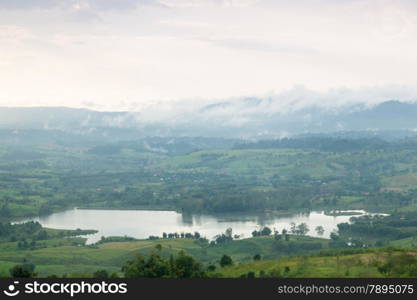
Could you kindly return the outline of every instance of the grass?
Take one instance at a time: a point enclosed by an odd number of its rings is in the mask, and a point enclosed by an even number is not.
[[[72,245],[77,242],[82,242],[82,238],[58,239],[53,239],[46,241],[46,248],[31,250],[16,250],[16,243],[0,243],[0,261],[5,264],[0,264],[0,274],[6,272],[14,265],[26,262],[35,264],[39,270],[39,276],[70,274],[88,270],[92,272],[100,269],[119,270],[125,261],[129,260],[136,254],[148,255],[151,251],[155,251],[155,246],[159,244],[162,246],[162,255],[167,257],[182,250],[206,264],[218,263],[220,257],[224,254],[230,255],[234,261],[239,262],[251,260],[256,253],[267,259],[273,259],[286,255],[273,249],[274,238],[270,236],[244,239],[213,246],[202,246],[194,239],[174,239],[140,240],[125,242],[109,242],[91,246]],[[326,246],[329,240],[309,237],[294,237],[290,238],[294,242],[315,243],[319,242]],[[83,270],[82,266],[87,266]]]
[[[216,270],[217,276],[230,278],[239,277],[250,272],[254,272],[257,277],[261,271],[267,274],[272,271],[282,277],[319,278],[333,278],[348,277],[373,278],[391,276],[388,274],[381,274],[377,267],[390,259],[397,258],[404,255],[409,256],[417,256],[417,251],[405,252],[399,251],[375,250],[371,250],[365,253],[349,255],[321,256],[308,256],[296,257],[274,260],[270,260],[236,264],[232,266]],[[397,274],[390,274],[395,277]]]
[[[389,243],[389,245],[400,248],[416,248],[417,246],[417,237],[410,237],[408,238],[392,241]]]
[[[398,176],[385,177],[382,179],[382,183],[383,183],[385,187],[390,188],[409,189],[417,187],[417,173],[408,173],[410,174],[396,175]]]

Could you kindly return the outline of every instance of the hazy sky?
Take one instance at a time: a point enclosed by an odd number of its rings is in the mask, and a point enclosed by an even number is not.
[[[414,99],[417,83],[417,4],[415,0],[179,0],[0,0],[0,105],[17,106],[37,105],[87,107],[99,109],[143,109],[155,103],[186,103],[243,96],[282,94],[282,102],[289,92],[302,86],[304,91],[335,95],[334,90],[350,90],[359,100],[362,91],[370,91],[376,101],[386,98]]]

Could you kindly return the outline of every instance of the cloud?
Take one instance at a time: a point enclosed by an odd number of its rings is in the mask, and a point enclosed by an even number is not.
[[[237,128],[253,123],[261,122],[265,118],[271,116],[283,116],[308,109],[320,108],[326,111],[331,111],[335,112],[347,109],[354,109],[358,107],[370,107],[386,101],[397,100],[404,102],[417,102],[417,87],[394,86],[364,87],[356,89],[341,88],[320,92],[308,89],[302,86],[296,86],[286,91],[249,97],[240,97],[225,99],[185,99],[167,102],[155,102],[143,107],[130,107],[134,112],[138,112],[142,122],[153,123],[179,124],[184,123],[205,123],[222,124],[227,127],[231,126]],[[309,112],[303,116],[309,118]]]
[[[156,102],[159,110],[170,117],[172,110],[185,114],[191,113],[186,105],[195,110],[214,102],[203,99],[224,99],[235,104],[210,110],[230,117],[237,104],[243,117],[232,121],[237,125],[245,123],[256,107],[264,106],[265,111],[281,111],[291,99],[294,107],[310,99],[332,105],[334,98],[355,101],[358,96],[371,100],[388,95],[393,98],[404,95],[401,89],[380,89],[379,96],[371,96],[371,92],[362,93],[344,92],[339,87],[357,90],[362,86],[417,86],[416,76],[417,28],[415,5],[409,0],[398,1],[346,0],[335,1],[319,0],[131,0],[0,0],[0,83],[0,106],[11,102],[17,105],[44,103],[48,105],[84,106],[83,101],[98,103],[101,109],[134,108],[133,102],[143,106]],[[277,99],[272,106],[265,99],[257,106],[253,103],[239,104],[231,98],[240,99],[246,96]],[[292,91],[291,87],[298,84],[305,86],[308,91]],[[165,107],[165,103],[174,103],[173,107]]]
[[[159,0],[158,2],[168,7],[182,8],[205,7],[212,6],[235,7],[249,7],[255,5],[262,0]]]
[[[86,3],[91,9],[104,10],[115,10],[113,9],[120,10],[131,9],[135,8],[139,5],[158,5],[158,2],[154,0],[83,0],[85,1],[80,1]]]
[[[0,25],[0,40],[11,40],[15,41],[25,39],[32,37],[32,35],[26,28],[18,26],[10,25]]]
[[[248,50],[260,51],[271,52],[278,52],[290,54],[313,54],[318,52],[317,50],[311,47],[304,47],[296,45],[286,44],[277,42],[265,41],[257,39],[247,39],[221,38],[213,38],[211,39],[202,40],[218,46],[237,49]]]
[[[0,3],[0,9],[45,9],[54,8],[63,4],[65,2],[61,0],[1,0]]]
[[[158,5],[158,0],[0,0],[0,9],[24,10],[33,9],[54,9],[54,8],[82,10],[86,9],[93,10],[123,10],[130,9],[134,8],[139,5]]]
[[[68,9],[72,8],[79,9],[106,10],[123,10],[136,8],[139,5],[144,5],[163,6],[171,8],[180,8],[203,7],[211,6],[234,7],[249,7],[259,2],[261,0],[0,0],[0,9],[17,9],[21,10],[32,9],[48,9],[59,8]]]

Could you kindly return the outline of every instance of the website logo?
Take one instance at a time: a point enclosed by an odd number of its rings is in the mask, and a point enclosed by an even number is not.
[[[84,281],[78,282],[40,282],[36,281],[24,283],[22,287],[18,288],[19,281],[15,281],[2,291],[6,296],[13,297],[22,294],[64,294],[68,295],[72,298],[80,294],[126,294],[128,290],[127,287],[127,283],[119,283],[111,282],[109,283],[104,281],[98,282],[88,282]]]
[[[3,291],[5,295],[12,297],[13,297],[19,294],[21,292],[16,288],[16,285],[20,284],[19,283],[19,281],[14,281],[14,283],[9,285],[7,290],[5,290]]]

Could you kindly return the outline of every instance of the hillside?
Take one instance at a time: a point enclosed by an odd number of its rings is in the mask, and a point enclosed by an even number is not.
[[[400,277],[417,277],[417,250],[398,250],[376,249],[374,250],[360,250],[356,253],[347,251],[335,251],[331,252],[327,255],[319,254],[311,256],[304,256],[274,260],[270,260],[240,263],[233,266],[217,270],[216,276],[229,278],[238,277],[278,277],[301,278],[341,278],[346,277],[359,278]]]
[[[0,108],[0,129],[39,130],[57,130],[85,136],[105,136],[120,139],[130,139],[134,137],[157,136],[190,136],[240,138],[272,138],[310,133],[328,133],[358,131],[378,132],[387,131],[413,131],[417,126],[417,104],[394,101],[388,101],[372,106],[361,104],[352,104],[329,108],[316,105],[306,105],[287,110],[279,109],[280,105],[270,98],[247,98],[207,105],[196,105],[177,115],[155,111],[103,112],[85,109],[77,109],[61,107],[48,107],[16,108],[10,107]]]
[[[203,244],[191,239],[174,239],[140,240],[124,242],[108,242],[91,246],[83,246],[83,241],[78,238],[60,239],[52,239],[45,243],[40,240],[34,248],[18,249],[17,242],[0,243],[0,274],[6,275],[10,267],[20,263],[24,260],[36,265],[37,273],[42,277],[54,274],[60,275],[65,274],[72,276],[79,274],[85,274],[89,276],[99,269],[105,269],[111,272],[119,272],[123,263],[138,253],[148,256],[158,244],[162,246],[162,255],[166,257],[182,250],[191,255],[206,265],[212,264],[216,265],[223,254],[229,255],[237,262],[250,261],[256,253],[263,257],[272,259],[291,254],[287,252],[274,251],[273,244],[275,240],[271,237],[258,237],[234,241],[220,245],[210,246]],[[311,244],[321,244],[323,248],[327,248],[328,240],[308,237],[293,237],[294,250],[298,246],[296,253],[307,253],[313,250],[305,249],[299,247]]]

